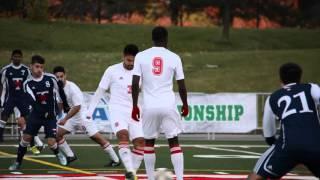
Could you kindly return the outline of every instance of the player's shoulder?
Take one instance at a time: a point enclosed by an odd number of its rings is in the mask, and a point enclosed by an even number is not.
[[[29,67],[27,65],[23,64],[21,64],[21,68],[29,70]]]
[[[56,76],[50,73],[46,73],[48,72],[44,73],[43,77],[44,75],[44,78],[51,79],[57,81],[56,77],[54,77]]]
[[[2,72],[8,69],[8,68],[12,67],[12,64],[8,64],[2,67],[0,72]]]
[[[116,71],[122,67],[123,66],[122,63],[118,63],[116,64],[110,65],[105,71],[105,73],[112,73]]]
[[[70,88],[75,89],[81,89],[79,87],[75,82],[67,80],[67,84]]]

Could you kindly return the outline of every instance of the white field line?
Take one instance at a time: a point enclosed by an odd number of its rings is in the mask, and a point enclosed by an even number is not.
[[[222,151],[235,152],[246,153],[244,154],[259,155],[260,157],[261,153],[258,153],[249,151],[239,150],[229,149],[221,148],[213,147],[209,147],[202,145],[195,145],[194,147],[205,149],[218,150]]]
[[[227,145],[218,144],[220,145],[208,144],[182,144],[179,146],[184,147],[193,147],[198,146],[215,147],[228,147],[235,148],[233,147],[248,148],[265,148],[269,146],[265,145],[231,145],[225,144]],[[101,145],[96,144],[69,144],[70,146],[75,147],[97,147]],[[18,147],[18,145],[16,144],[0,144],[0,147]],[[156,147],[168,147],[168,145],[166,144],[157,144]],[[118,146],[117,144],[113,144],[113,146]]]

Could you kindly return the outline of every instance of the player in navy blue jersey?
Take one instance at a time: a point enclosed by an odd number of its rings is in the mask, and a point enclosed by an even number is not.
[[[299,164],[305,165],[315,176],[320,177],[320,123],[318,115],[320,96],[320,89],[318,85],[314,84],[305,84],[300,82],[302,74],[302,70],[299,65],[292,63],[288,63],[281,66],[279,71],[280,77],[283,87],[273,93],[267,98],[264,110],[263,123],[263,132],[267,142],[271,146],[260,158],[257,162],[253,172],[247,179],[279,179]],[[276,139],[276,119],[279,119],[281,125],[279,137]]]
[[[57,106],[57,102],[61,102],[56,78],[51,74],[44,73],[44,65],[45,61],[44,58],[38,55],[32,57],[31,63],[31,67],[32,77],[27,80],[24,84],[24,89],[28,96],[29,104],[31,104],[32,108],[31,112],[27,120],[27,125],[20,143],[19,144],[16,161],[9,167],[9,170],[15,170],[20,168],[22,161],[27,149],[27,147],[34,136],[38,133],[39,129],[43,126],[44,128],[45,136],[48,141],[48,145],[57,157],[61,165],[66,165],[67,163],[66,157],[59,151],[58,146],[56,140],[56,122],[57,124],[56,116],[59,109]]]
[[[22,61],[23,55],[21,50],[16,49],[12,51],[11,58],[11,63],[8,65],[2,68],[0,72],[1,76],[1,99],[0,103],[3,108],[0,118],[0,141],[3,141],[3,133],[6,123],[13,112],[15,106],[19,110],[22,118],[24,119],[29,113],[29,106],[25,100],[25,94],[23,90],[23,84],[30,75],[29,68],[21,63]]]

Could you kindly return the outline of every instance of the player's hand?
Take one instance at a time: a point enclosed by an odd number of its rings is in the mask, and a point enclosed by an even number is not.
[[[139,121],[140,117],[140,111],[138,106],[134,106],[132,110],[132,115],[131,116],[133,120],[138,121]]]
[[[58,124],[59,125],[64,126],[67,120],[65,119],[63,119],[59,121]]]
[[[183,105],[181,111],[181,116],[186,117],[187,116],[189,112],[189,108],[188,105]]]

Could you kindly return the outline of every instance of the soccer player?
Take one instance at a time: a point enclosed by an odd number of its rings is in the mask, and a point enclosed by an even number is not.
[[[85,110],[83,95],[79,87],[73,82],[67,80],[67,75],[63,66],[58,66],[53,69],[53,73],[54,73],[57,79],[63,83],[63,87],[66,97],[67,102],[70,108],[68,112],[62,119],[58,121],[57,139],[59,146],[59,148],[66,154],[67,158],[68,164],[77,159],[73,152],[67,143],[64,136],[65,135],[75,130],[76,126],[84,127],[88,134],[90,138],[101,146],[104,151],[110,155],[111,159],[110,166],[114,167],[120,165],[119,159],[112,146],[99,132],[93,121],[90,119],[86,119],[85,114]]]
[[[57,97],[60,98],[58,91],[58,87],[56,78],[51,74],[44,73],[44,69],[45,59],[38,55],[33,55],[31,61],[31,67],[32,77],[25,82],[23,86],[24,90],[27,94],[28,100],[32,107],[31,112],[27,120],[26,128],[24,132],[23,136],[19,144],[16,161],[9,167],[9,170],[16,170],[20,168],[22,161],[27,149],[27,147],[32,139],[38,132],[41,127],[44,126],[45,136],[47,139],[48,145],[53,152],[59,160],[60,164],[64,165],[68,164],[66,158],[59,150],[58,145],[56,141],[55,135],[56,125],[57,121],[56,118],[58,107],[56,107],[57,103]]]
[[[107,68],[91,101],[88,112],[88,116],[90,117],[100,98],[104,95],[105,91],[109,90],[110,94],[109,109],[110,118],[112,129],[116,135],[119,141],[119,155],[126,169],[126,179],[134,179],[136,178],[135,174],[143,159],[144,142],[142,126],[141,122],[132,121],[131,116],[132,103],[131,92],[132,72],[135,56],[139,51],[137,45],[130,44],[125,46],[123,53],[123,62],[111,66]],[[134,146],[132,151],[130,151],[129,140],[132,140]]]
[[[14,111],[14,109],[19,112],[20,116],[16,117],[18,121],[18,125],[21,132],[25,129],[25,121],[26,117],[29,113],[29,105],[26,101],[25,94],[23,90],[23,84],[27,79],[30,75],[30,71],[28,67],[22,63],[23,58],[23,54],[20,49],[16,49],[12,51],[11,58],[11,63],[3,68],[0,72],[1,76],[1,101],[0,103],[4,110],[1,112],[0,127],[0,142],[3,141],[3,133],[6,123],[11,115]],[[43,149],[43,144],[39,137],[35,136],[34,138],[37,146],[34,145],[34,141],[32,141],[31,146],[31,150],[34,154],[38,154],[41,152],[37,149]]]
[[[145,142],[144,160],[148,179],[153,180],[156,156],[154,147],[156,138],[157,138],[161,128],[165,134],[169,144],[171,155],[171,161],[173,165],[177,180],[183,180],[184,162],[183,153],[178,140],[178,134],[182,132],[181,118],[177,110],[175,95],[173,91],[173,80],[174,76],[178,84],[179,92],[183,105],[181,111],[181,116],[187,116],[188,112],[187,93],[184,81],[184,74],[181,60],[179,56],[166,48],[168,40],[168,31],[163,27],[157,26],[152,31],[152,39],[154,46],[137,54],[135,58],[132,86],[132,94],[133,102],[132,117],[135,121],[139,121],[140,115],[140,111],[138,106],[139,84],[141,78],[142,93],[143,95],[143,108],[142,119]]]
[[[318,85],[300,83],[302,74],[302,70],[300,66],[294,63],[286,63],[281,66],[279,71],[282,88],[271,94],[267,99],[265,104],[263,120],[263,133],[267,143],[271,146],[260,158],[257,162],[253,173],[247,178],[251,180],[258,179],[279,179],[299,164],[304,164],[315,176],[320,177],[320,123],[317,110],[320,99],[320,89]],[[280,133],[278,138],[276,138],[276,119],[280,120],[281,128]]]

